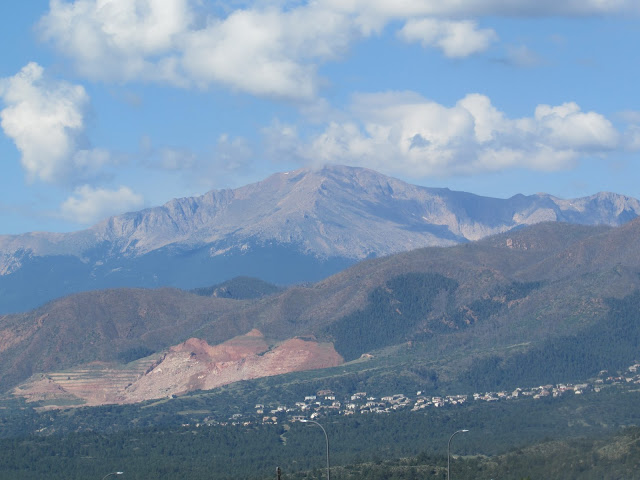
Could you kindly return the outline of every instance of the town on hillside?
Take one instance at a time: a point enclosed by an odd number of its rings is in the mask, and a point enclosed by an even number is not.
[[[315,420],[325,417],[337,415],[346,416],[360,414],[387,414],[404,408],[412,411],[449,406],[459,406],[469,402],[483,401],[487,402],[510,401],[526,398],[538,399],[559,397],[568,394],[577,395],[598,393],[605,388],[631,384],[640,385],[640,363],[636,363],[627,368],[623,375],[612,376],[604,369],[593,381],[577,384],[566,383],[525,388],[518,387],[510,391],[487,392],[458,395],[428,396],[419,391],[414,395],[406,395],[402,393],[395,393],[378,398],[362,392],[341,396],[330,390],[322,390],[304,397],[292,405],[281,403],[270,405],[256,404],[254,409],[245,413],[237,413],[224,420],[209,418],[195,425],[233,425],[274,424],[307,420]]]

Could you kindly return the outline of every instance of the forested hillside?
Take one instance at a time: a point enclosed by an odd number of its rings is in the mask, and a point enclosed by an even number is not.
[[[637,317],[640,282],[640,221],[636,220],[617,228],[588,227],[554,223],[537,225],[477,242],[446,248],[427,248],[362,262],[319,283],[301,285],[282,290],[258,280],[244,279],[198,291],[199,295],[174,289],[117,289],[83,293],[60,299],[30,313],[0,316],[2,385],[6,391],[35,374],[55,373],[60,379],[65,370],[93,362],[109,362],[121,368],[147,354],[160,355],[193,336],[213,346],[256,329],[273,345],[296,337],[332,343],[348,364],[329,372],[337,384],[393,384],[435,390],[449,384],[465,391],[527,383],[546,383],[587,377],[603,369],[616,369],[637,361]]]

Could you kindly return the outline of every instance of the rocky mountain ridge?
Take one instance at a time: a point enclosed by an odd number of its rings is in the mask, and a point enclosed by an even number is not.
[[[483,197],[469,193],[412,185],[367,169],[333,166],[317,170],[306,169],[275,174],[262,181],[232,190],[213,190],[199,197],[173,199],[162,206],[112,217],[86,230],[66,234],[37,232],[22,235],[0,236],[0,251],[4,257],[3,272],[11,272],[7,257],[17,251],[30,252],[34,255],[81,255],[106,241],[113,253],[136,257],[170,245],[193,246],[215,244],[231,237],[295,244],[315,256],[343,256],[360,260],[373,254],[380,256],[419,247],[446,245],[475,240],[520,226],[549,221],[561,221],[569,223],[619,225],[640,214],[640,201],[606,191],[576,199],[561,199],[547,194],[519,195],[506,199]],[[371,231],[378,232],[386,224],[388,235],[397,225],[402,231],[382,240]],[[224,253],[222,248],[211,255]]]
[[[0,236],[0,312],[21,311],[57,297],[81,290],[125,286],[194,288],[220,282],[239,275],[254,276],[279,285],[319,280],[365,258],[379,257],[422,247],[455,245],[544,221],[556,221],[592,225],[619,225],[640,215],[640,201],[612,193],[599,193],[585,198],[564,200],[545,194],[498,199],[449,190],[411,185],[367,169],[337,166],[315,170],[305,169],[273,175],[263,181],[232,190],[216,190],[199,197],[175,199],[161,206],[110,218],[86,230],[69,233],[34,232],[22,235]]]

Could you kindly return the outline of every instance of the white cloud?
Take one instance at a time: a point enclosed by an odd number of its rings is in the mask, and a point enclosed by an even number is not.
[[[595,112],[582,112],[576,103],[570,102],[558,106],[540,105],[535,109],[534,119],[540,134],[550,146],[558,148],[569,148],[581,151],[604,151],[616,148],[620,140],[619,135],[609,120]]]
[[[292,2],[247,1],[225,6],[223,16],[208,15],[197,0],[51,0],[49,12],[41,19],[38,28],[42,38],[71,59],[79,72],[90,78],[111,81],[153,81],[177,86],[205,88],[213,84],[221,84],[236,90],[260,96],[308,100],[316,95],[319,82],[317,71],[319,63],[339,57],[357,40],[379,32],[392,21],[406,21],[399,35],[407,41],[419,41],[425,45],[440,48],[448,57],[463,57],[486,50],[498,37],[492,29],[478,29],[473,17],[486,16],[534,16],[612,14],[638,9],[634,0],[590,0],[561,2],[549,0],[456,0],[323,0]]]
[[[315,89],[315,74],[312,67],[299,62],[295,55],[288,53],[284,22],[285,17],[275,12],[238,11],[229,16],[225,21],[216,22],[201,30],[193,32],[186,36],[183,63],[186,73],[203,87],[214,81],[257,95],[300,98],[307,98],[313,96]]]
[[[112,215],[141,208],[143,204],[143,197],[135,193],[127,187],[122,186],[117,190],[110,190],[84,185],[76,189],[73,195],[63,202],[60,208],[61,216],[67,220],[76,223],[88,225]]]
[[[112,81],[155,81],[186,87],[195,85],[203,89],[215,82],[255,95],[302,99],[312,98],[317,88],[316,62],[334,57],[348,47],[356,30],[346,15],[311,4],[285,10],[266,6],[234,10],[224,18],[208,17],[196,25],[193,2],[186,0],[80,0],[70,3],[52,0],[49,13],[40,20],[39,29],[42,37],[73,60],[79,72],[91,78]]]
[[[49,13],[39,22],[39,30],[43,40],[52,42],[56,48],[74,59],[78,70],[83,74],[93,79],[120,80],[153,80],[179,84],[184,82],[176,71],[175,51],[177,39],[188,27],[192,19],[188,0],[77,0],[70,3],[60,0],[51,0]]]
[[[425,47],[439,47],[448,58],[464,57],[487,50],[491,43],[497,40],[497,34],[492,29],[478,29],[476,21],[450,21],[431,18],[410,19],[398,33],[401,38],[408,42],[419,42]]]
[[[53,183],[66,183],[93,175],[101,167],[110,161],[109,153],[103,150],[84,148],[85,113],[89,105],[89,98],[83,87],[66,82],[47,79],[41,66],[33,62],[28,64],[14,76],[0,80],[0,95],[6,106],[0,113],[1,125],[6,135],[12,139],[21,153],[21,163],[31,181],[38,179]]]
[[[419,177],[434,175],[468,174],[514,168],[525,168],[533,170],[553,171],[571,167],[581,156],[595,155],[621,148],[622,137],[607,118],[595,112],[583,112],[576,103],[567,103],[557,106],[539,105],[531,117],[510,119],[493,105],[488,97],[478,94],[469,94],[450,107],[442,105],[410,92],[356,95],[351,107],[351,120],[329,123],[324,131],[306,140],[298,138],[296,130],[280,125],[282,143],[274,130],[270,131],[271,152],[295,147],[293,154],[298,157],[302,156],[309,162],[357,164],[384,171]]]

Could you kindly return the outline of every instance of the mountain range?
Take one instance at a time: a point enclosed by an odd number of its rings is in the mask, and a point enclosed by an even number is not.
[[[224,287],[191,292],[175,289],[112,289],[80,293],[61,298],[29,312],[0,316],[0,389],[49,404],[124,402],[174,395],[244,379],[295,371],[299,369],[330,368],[323,373],[335,382],[376,383],[385,382],[429,390],[446,386],[464,389],[576,381],[592,376],[604,369],[615,371],[637,362],[640,329],[640,217],[617,227],[577,225],[559,222],[545,222],[450,247],[428,247],[362,261],[319,282],[275,290],[258,281],[254,284],[266,292],[260,297],[242,278],[240,290],[229,283]],[[230,291],[251,291],[246,297],[227,296]],[[299,360],[292,365],[284,360],[296,355]],[[95,391],[108,395],[97,399]]]
[[[416,186],[366,169],[332,165],[318,170],[306,169],[276,174],[260,182],[231,190],[213,190],[199,197],[174,199],[162,206],[113,217],[85,230],[68,233],[35,232],[19,235],[0,235],[0,313],[26,311],[53,299],[76,292],[115,287],[155,287],[168,286],[188,289],[208,286],[241,275],[256,277],[280,285],[318,281],[363,259],[381,257],[421,247],[457,245],[540,222],[554,221],[588,225],[620,225],[640,215],[640,201],[612,193],[599,193],[588,197],[564,200],[547,194],[517,195],[508,199],[496,199],[447,189]]]

